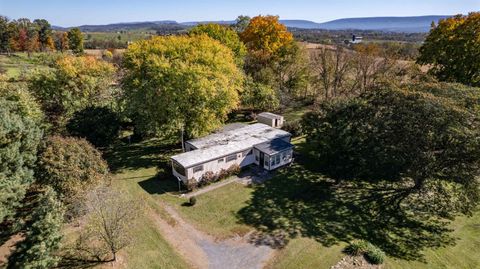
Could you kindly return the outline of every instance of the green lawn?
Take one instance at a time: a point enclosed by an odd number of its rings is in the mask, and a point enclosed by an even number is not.
[[[449,233],[444,223],[423,223],[416,219],[405,219],[398,223],[400,217],[393,212],[386,211],[382,214],[392,218],[375,219],[376,209],[386,204],[374,196],[374,202],[364,200],[364,196],[371,197],[372,192],[364,186],[334,188],[328,179],[306,168],[302,163],[308,162],[314,168],[314,162],[298,155],[294,166],[278,171],[276,176],[262,185],[250,189],[236,182],[199,196],[195,207],[186,206],[187,199],[179,198],[177,194],[178,187],[175,180],[171,178],[168,157],[177,152],[179,147],[160,140],[152,140],[143,143],[119,146],[107,155],[115,174],[114,185],[142,199],[150,208],[168,220],[168,216],[162,207],[167,204],[176,209],[182,217],[200,229],[219,238],[223,238],[255,229],[259,233],[284,235],[285,246],[279,249],[267,268],[329,268],[343,257],[342,249],[349,240],[364,238],[383,248],[389,253],[408,258],[423,258],[426,262],[410,261],[388,257],[384,268],[480,268],[480,257],[476,252],[480,244],[480,213],[471,218],[458,218],[451,226],[454,231]],[[173,249],[168,246],[158,232],[150,219],[146,218],[143,225],[138,227],[136,247],[129,249],[127,259],[138,268],[155,268],[159,256],[164,268],[184,268],[185,264]],[[294,140],[298,151],[303,152],[307,151],[302,137]],[[448,239],[456,239],[454,245],[448,245]],[[414,256],[417,252],[423,250],[424,256]],[[431,248],[438,244],[443,246],[439,248]],[[157,171],[161,171],[161,176],[157,176]]]
[[[158,204],[152,195],[151,195],[142,188],[141,183],[155,177],[157,171],[156,167],[162,158],[162,150],[157,146],[156,141],[151,143],[147,142],[130,146],[120,145],[113,151],[106,154],[106,157],[112,167],[114,173],[113,186],[119,189],[127,192],[131,195],[140,199],[145,204],[146,212],[138,222],[134,232],[135,242],[125,250],[125,260],[126,268],[172,268],[188,268],[188,266],[181,256],[167,243],[158,230],[154,221],[148,213],[152,211],[168,221],[168,216]]]
[[[406,268],[425,269],[436,268],[455,269],[459,268],[466,269],[476,269],[480,268],[480,256],[477,251],[480,249],[480,212],[477,212],[472,218],[462,217],[458,218],[452,225],[453,229],[454,229],[453,236],[458,239],[455,244],[456,245],[437,249],[430,249],[425,251],[425,259],[428,263],[416,262],[410,262],[396,259],[388,258],[386,262],[386,268],[391,269],[401,269]]]
[[[245,207],[252,193],[252,189],[238,183],[234,182],[220,188],[204,194],[197,196],[197,201],[196,205],[192,207],[187,205],[187,200],[174,197],[161,197],[162,200],[167,202],[171,205],[186,219],[187,219],[199,229],[220,239],[231,237],[235,235],[242,235],[252,230],[252,227],[239,223],[236,214],[241,208]]]
[[[311,111],[311,107],[307,106],[303,107],[296,108],[298,107],[290,108],[286,109],[283,114],[285,121],[289,122],[296,121],[300,120],[303,115],[307,112]]]
[[[8,79],[20,79],[21,75],[25,75],[32,70],[37,68],[42,69],[46,69],[49,67],[47,65],[59,54],[55,53],[31,53],[30,57],[27,53],[14,53],[10,55],[0,55],[0,71],[3,71]]]

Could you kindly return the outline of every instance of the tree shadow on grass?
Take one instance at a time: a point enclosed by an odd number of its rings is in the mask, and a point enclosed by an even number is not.
[[[109,165],[110,170],[115,173],[116,172],[124,169],[128,169],[132,170],[144,168],[159,167],[160,169],[168,167],[170,163],[169,158],[173,155],[179,153],[181,150],[181,146],[169,140],[151,139],[143,142],[128,144],[120,142],[111,149],[107,150],[105,154],[105,158]]]
[[[147,193],[152,194],[178,193],[179,189],[177,180],[172,176],[167,178],[160,178],[157,176],[155,176],[139,182],[138,183],[142,189],[144,189]]]
[[[263,184],[256,187],[252,197],[247,206],[238,212],[238,216],[241,222],[255,227],[259,232],[252,240],[256,243],[263,244],[273,242],[273,247],[281,247],[288,243],[289,239],[301,236],[313,238],[325,246],[331,246],[340,242],[349,242],[355,239],[364,239],[383,249],[389,256],[410,260],[422,260],[421,251],[427,248],[433,248],[453,244],[455,240],[449,235],[448,222],[444,220],[434,219],[424,215],[404,211],[398,208],[395,202],[405,196],[404,189],[381,188],[366,184],[355,184],[349,183],[335,184],[333,180],[323,177],[318,173],[312,172],[297,164],[282,171],[277,175]]]

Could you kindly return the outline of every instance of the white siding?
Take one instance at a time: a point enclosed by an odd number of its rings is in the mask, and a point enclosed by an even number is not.
[[[265,124],[271,127],[275,127],[273,121],[273,119],[265,117],[259,116],[258,115],[257,120],[260,124],[261,123]]]
[[[257,118],[257,122],[265,124],[271,127],[277,128],[281,128],[283,125],[284,121],[283,117],[274,118],[272,117],[266,117],[259,115]]]
[[[253,148],[251,148],[243,152],[240,152],[219,158],[199,165],[203,165],[203,170],[193,173],[193,169],[198,166],[197,165],[186,169],[188,178],[189,179],[193,178],[199,181],[205,172],[210,171],[214,173],[218,173],[223,169],[229,169],[232,165],[236,164],[240,166],[240,167],[244,167],[251,164],[255,162],[255,158],[253,152]],[[228,156],[232,155],[236,155],[237,159],[229,162],[226,161]],[[243,156],[247,151],[252,151],[252,154]],[[219,162],[220,159],[223,159],[223,161]]]

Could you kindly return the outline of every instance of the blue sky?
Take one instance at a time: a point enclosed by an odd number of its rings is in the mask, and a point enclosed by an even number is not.
[[[32,19],[39,18],[45,18],[55,25],[64,26],[75,26],[85,24],[102,24],[120,22],[166,20],[187,21],[210,20],[231,20],[242,14],[253,16],[260,14],[278,15],[283,19],[304,19],[319,22],[349,17],[392,16],[442,15],[465,13],[480,10],[480,0],[339,0],[217,0],[171,0],[167,1],[159,0],[76,0],[0,0],[0,14],[14,19],[24,17]]]

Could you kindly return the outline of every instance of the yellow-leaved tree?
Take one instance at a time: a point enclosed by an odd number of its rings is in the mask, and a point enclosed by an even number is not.
[[[157,37],[147,40],[138,41],[130,45],[124,55],[125,75],[122,82],[127,111],[134,122],[136,134],[144,136],[173,134],[177,134],[183,129],[186,137],[190,137],[202,135],[220,126],[226,119],[229,112],[236,108],[239,102],[239,94],[244,79],[242,71],[237,67],[234,56],[231,50],[217,41],[205,35],[195,35],[193,36],[179,36]]]
[[[440,81],[455,82],[477,87],[480,86],[480,12],[473,12],[468,15],[459,15],[442,20],[436,25],[432,23],[432,28],[424,43],[420,49],[420,56],[417,60],[418,63],[431,65],[430,73],[436,76]]]
[[[279,52],[279,50],[291,44],[293,40],[293,35],[288,31],[286,26],[280,23],[278,16],[257,16],[252,18],[245,30],[241,34],[241,38],[249,50],[264,54],[269,56],[274,55]]]
[[[92,105],[106,105],[112,100],[113,90],[111,85],[114,80],[115,67],[111,64],[97,59],[91,56],[66,56],[58,59],[54,69],[36,70],[29,79],[28,87],[30,91],[39,102],[48,119],[49,123],[53,125],[54,129],[61,130],[64,126],[69,118],[76,112]]]

